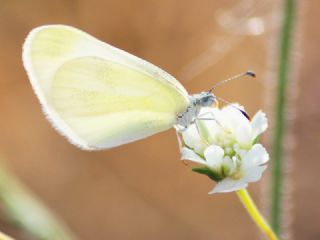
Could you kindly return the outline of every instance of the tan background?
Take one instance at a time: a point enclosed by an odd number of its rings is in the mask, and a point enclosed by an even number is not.
[[[0,0],[0,153],[3,159],[27,186],[31,189],[54,211],[58,214],[78,237],[85,240],[106,239],[200,240],[211,239],[258,239],[258,232],[234,194],[206,195],[213,185],[207,178],[191,172],[191,168],[180,162],[177,141],[173,130],[168,131],[138,142],[106,151],[96,152],[84,152],[71,145],[53,130],[42,114],[39,104],[31,88],[21,63],[21,46],[28,32],[34,27],[45,24],[60,23],[76,26],[109,43],[126,50],[159,66],[177,77],[191,94],[205,90],[219,81],[248,69],[255,70],[258,76],[257,80],[248,79],[231,83],[217,90],[216,94],[230,101],[237,101],[246,106],[250,115],[259,109],[269,109],[265,103],[266,98],[275,96],[266,86],[272,82],[270,71],[277,55],[275,45],[278,37],[280,1],[223,1],[203,0],[199,1],[165,0],[161,1],[133,0],[114,1],[90,0],[57,0],[53,1],[35,0]],[[290,204],[294,207],[289,211],[288,222],[292,221],[292,232],[297,239],[320,239],[319,188],[317,184],[319,161],[319,81],[320,33],[318,28],[320,4],[316,1],[304,1],[299,10],[299,44],[294,55],[298,97],[298,105],[293,104],[297,116],[294,121],[291,138],[297,142],[292,159],[294,169],[290,175],[294,189]],[[251,18],[257,18],[264,30],[260,32],[249,27]],[[252,184],[249,189],[255,199],[259,199],[259,184]],[[7,226],[7,231],[20,239],[26,239]]]

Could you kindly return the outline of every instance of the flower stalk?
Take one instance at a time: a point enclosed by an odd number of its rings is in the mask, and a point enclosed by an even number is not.
[[[277,240],[279,239],[261,214],[254,203],[251,197],[246,189],[241,189],[236,191],[237,194],[239,198],[248,212],[252,219],[260,229],[263,233],[265,233],[269,240]]]

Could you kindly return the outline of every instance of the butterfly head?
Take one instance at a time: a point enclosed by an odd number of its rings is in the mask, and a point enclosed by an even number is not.
[[[216,96],[211,92],[203,92],[199,94],[198,99],[199,103],[198,104],[202,107],[206,107],[211,106],[217,102]]]

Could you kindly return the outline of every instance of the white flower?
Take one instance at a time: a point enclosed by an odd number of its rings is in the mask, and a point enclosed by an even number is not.
[[[200,173],[205,174],[218,183],[210,193],[223,192],[228,192],[238,190],[247,187],[248,183],[258,181],[261,177],[263,172],[266,168],[266,164],[269,159],[269,155],[261,144],[256,143],[259,135],[267,129],[267,119],[264,113],[260,111],[256,113],[251,121],[245,116],[243,108],[237,105],[229,105],[221,109],[215,108],[203,108],[200,113],[199,117],[206,120],[197,120],[197,124],[190,125],[187,130],[182,133],[182,137],[184,144],[182,151],[182,159],[192,161],[203,165],[192,170]]]

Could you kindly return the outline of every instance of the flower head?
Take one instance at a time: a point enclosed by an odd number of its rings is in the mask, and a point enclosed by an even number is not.
[[[229,105],[221,109],[215,108],[202,108],[198,120],[182,133],[182,137],[184,145],[182,148],[182,159],[192,161],[202,165],[192,170],[206,175],[218,183],[216,185],[210,193],[233,191],[247,187],[248,183],[258,181],[266,168],[266,164],[269,159],[269,155],[261,144],[257,143],[258,136],[267,129],[267,119],[264,113],[260,111],[256,113],[251,121],[246,117],[241,106],[235,105]]]

